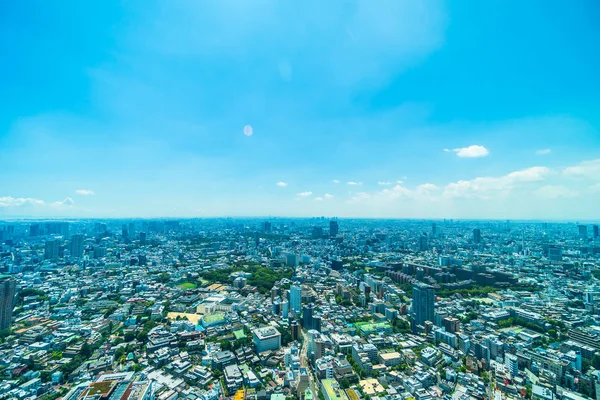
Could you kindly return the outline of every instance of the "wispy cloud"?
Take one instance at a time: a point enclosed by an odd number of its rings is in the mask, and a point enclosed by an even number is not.
[[[298,196],[301,197],[308,197],[312,195],[314,193],[311,191],[307,191],[299,193],[298,192]]]
[[[362,185],[362,182],[349,181],[348,183],[347,181],[347,185],[355,186],[360,185]]]
[[[378,185],[384,186],[388,186],[392,184],[392,182],[386,181],[380,181],[379,180]]]
[[[551,153],[552,151],[551,149],[547,148],[545,149],[541,149],[536,151],[536,154],[539,155],[546,155]]]
[[[323,196],[327,199],[332,199],[334,196],[328,193],[327,193]]]
[[[95,195],[95,192],[91,190],[85,189],[79,189],[74,192],[79,195],[86,196]]]
[[[339,180],[335,179],[333,179],[332,182],[336,184],[339,184],[341,182]]]
[[[288,183],[280,181],[275,184],[279,187],[284,187],[288,186]]]

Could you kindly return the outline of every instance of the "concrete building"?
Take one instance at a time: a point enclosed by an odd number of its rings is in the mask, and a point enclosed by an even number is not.
[[[253,331],[253,341],[257,352],[260,353],[266,351],[279,349],[281,346],[281,334],[273,327],[266,327],[264,328],[258,328]]]
[[[16,292],[16,281],[7,276],[0,276],[0,330],[10,329],[11,325],[12,314],[14,303],[14,299]]]

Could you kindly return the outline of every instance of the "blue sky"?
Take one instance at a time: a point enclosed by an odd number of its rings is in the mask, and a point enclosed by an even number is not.
[[[33,1],[4,1],[0,6],[1,55],[0,83],[0,217],[39,216],[119,217],[257,215],[424,218],[599,219],[597,201],[600,193],[600,33],[598,1],[448,1],[426,0],[280,1],[276,0],[55,2]],[[243,135],[245,124],[253,127],[252,136]]]

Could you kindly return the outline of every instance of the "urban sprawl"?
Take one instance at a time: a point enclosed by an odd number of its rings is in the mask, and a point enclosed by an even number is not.
[[[0,220],[0,399],[151,399],[362,400],[378,398],[382,400],[499,400],[508,399],[575,400],[600,397],[600,239],[597,224],[512,221],[395,220],[321,219],[240,218],[141,220]]]

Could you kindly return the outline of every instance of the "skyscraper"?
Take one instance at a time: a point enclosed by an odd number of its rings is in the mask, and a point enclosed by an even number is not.
[[[140,232],[139,236],[140,244],[141,245],[145,245],[146,243],[146,232]]]
[[[418,247],[420,252],[421,251],[427,251],[428,249],[428,238],[426,234],[422,234],[419,238]]]
[[[323,237],[323,229],[324,228],[315,226],[312,231],[312,238],[315,239],[319,239]]]
[[[45,242],[45,246],[44,259],[47,260],[55,260],[59,258],[59,248],[60,244],[59,240],[50,240]]]
[[[34,224],[36,225],[31,225],[30,228],[29,232],[31,237],[39,236],[40,234],[40,228],[39,224]]]
[[[599,231],[599,227],[598,225],[594,225],[593,228],[593,238],[595,239],[599,237],[600,235]]]
[[[579,235],[580,239],[586,240],[587,238],[587,226],[585,225],[579,225],[578,227],[579,231]]]
[[[413,296],[412,313],[414,321],[416,325],[423,325],[427,321],[434,322],[434,301],[435,295],[434,288],[427,285],[418,284],[413,286]]]
[[[432,223],[432,237],[436,238],[438,233],[437,231],[437,227],[436,223]]]
[[[302,310],[302,289],[300,285],[292,285],[290,288],[290,307],[293,313],[299,316]]]
[[[337,220],[334,220],[330,221],[330,237],[336,237],[339,231],[339,227],[338,222]]]
[[[15,295],[16,291],[16,281],[7,276],[0,276],[0,330],[10,329],[11,325],[11,321]]]
[[[266,221],[262,223],[263,232],[267,233],[272,231],[272,226],[271,222],[267,221]]]
[[[303,325],[304,329],[309,329],[309,330],[313,328],[313,320],[314,308],[312,304],[308,304],[310,305],[305,305],[303,308]]]
[[[84,236],[80,234],[76,234],[71,237],[70,247],[69,248],[71,256],[71,257],[76,258],[81,258],[83,255],[83,246]]]
[[[477,244],[480,243],[481,243],[481,230],[478,228],[477,228],[473,230],[473,242]]]

